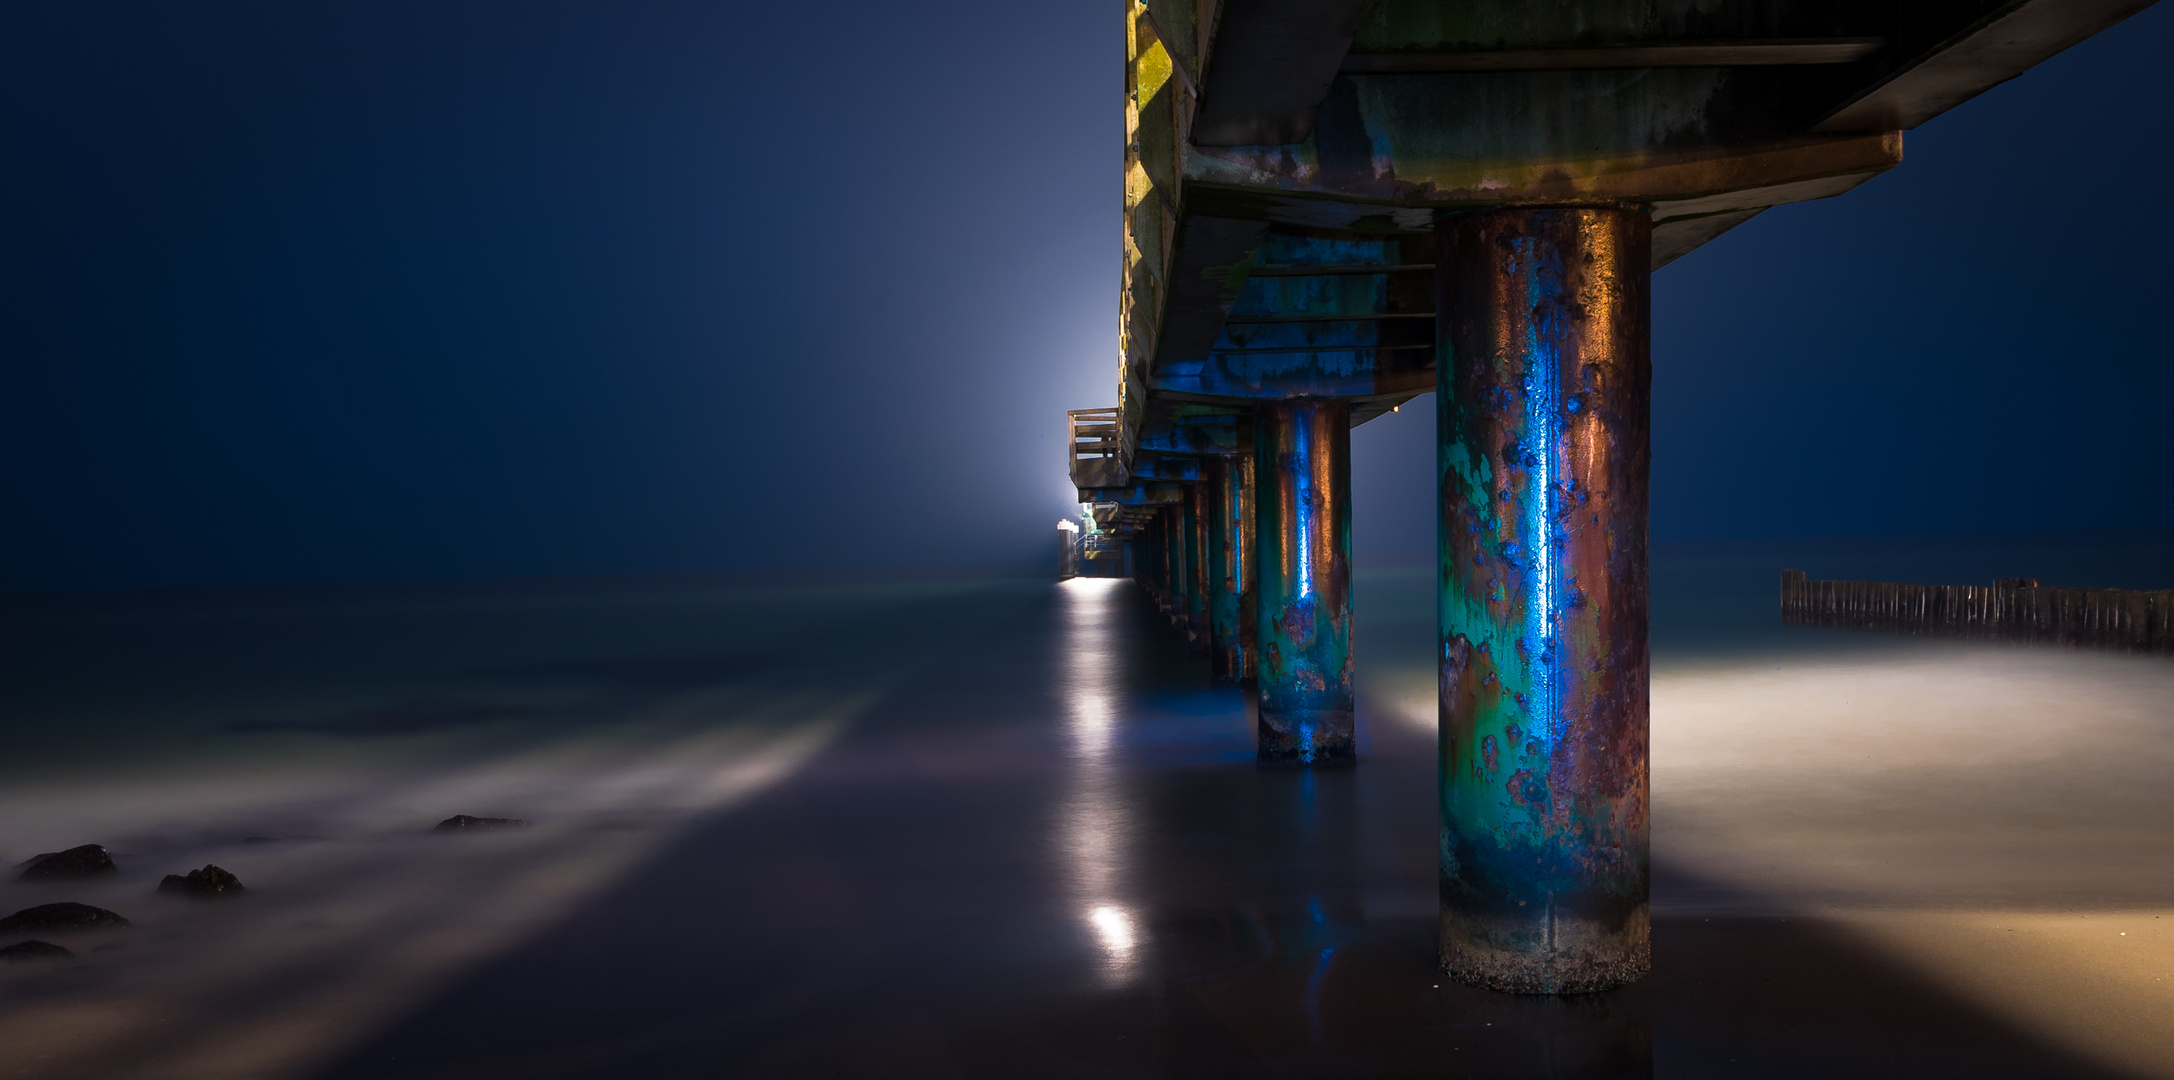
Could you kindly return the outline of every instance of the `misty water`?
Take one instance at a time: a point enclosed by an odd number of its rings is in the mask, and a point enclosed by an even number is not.
[[[1213,853],[1237,801],[1269,817],[1317,796],[1311,781],[1255,770],[1242,698],[1207,686],[1205,663],[1159,626],[1129,584],[1014,573],[645,578],[21,595],[0,599],[0,860],[101,842],[122,868],[109,880],[0,884],[0,910],[69,899],[120,911],[131,927],[59,938],[75,961],[0,967],[0,1077],[476,1075],[475,1060],[532,1062],[492,1075],[610,1075],[631,1056],[706,1053],[782,1075],[845,1052],[802,1029],[887,994],[927,998],[938,1031],[1042,994],[1070,1011],[1218,976],[1187,953],[1184,912],[1310,910],[1316,928],[1289,986],[1300,1051],[1333,1049],[1338,963],[1423,986],[1432,887],[1433,570],[1421,555],[1364,559],[1357,591],[1362,766],[1326,784],[1351,831],[1327,843],[1299,819],[1291,843],[1333,853],[1265,877],[1207,873],[1166,834]],[[1656,920],[1826,919],[1911,978],[2104,1075],[2174,1075],[2174,758],[2174,658],[1780,624],[1776,575],[1963,583],[2023,574],[2064,586],[2174,586],[2174,535],[2104,534],[1784,541],[1663,547],[1654,563],[1653,792]],[[433,1019],[551,981],[557,995],[684,1018],[635,1036],[569,1020],[519,1046],[473,1044]],[[1731,1022],[1651,1021],[1652,1065],[1664,1076],[1728,1072]],[[232,904],[157,897],[158,879],[210,863],[235,871],[250,893]],[[1119,1017],[1108,1049],[1062,1051],[1092,1074],[1135,1074]],[[433,833],[452,814],[518,817],[531,824],[474,836]],[[1672,961],[1658,930],[1656,981]]]

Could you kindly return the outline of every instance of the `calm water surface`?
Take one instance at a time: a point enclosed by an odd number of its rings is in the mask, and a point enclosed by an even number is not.
[[[0,601],[0,859],[96,841],[114,849],[122,873],[94,884],[2,884],[5,910],[72,899],[121,911],[132,927],[60,938],[75,962],[0,967],[0,1077],[209,1077],[882,1075],[2171,1076],[2174,1050],[2174,660],[1784,626],[1773,616],[1776,573],[1958,582],[2033,573],[2051,584],[2165,586],[2174,575],[2166,536],[2106,535],[1809,542],[1668,548],[1656,559],[1654,722],[1656,972],[1633,989],[1577,999],[1510,998],[1443,984],[1432,974],[1434,693],[1431,571],[1424,560],[1374,559],[1359,576],[1362,765],[1323,773],[1256,769],[1246,713],[1125,583],[952,575],[911,580],[673,579],[304,588],[16,597]],[[233,904],[165,901],[156,880],[210,862],[235,871],[252,891]],[[527,829],[436,836],[429,826],[455,813],[528,818]]]

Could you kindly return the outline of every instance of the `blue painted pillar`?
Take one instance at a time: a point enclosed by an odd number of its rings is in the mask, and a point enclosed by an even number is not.
[[[1354,701],[1351,662],[1349,402],[1325,399],[1293,399],[1260,403],[1254,416],[1258,495],[1257,539],[1258,753],[1262,761],[1314,764],[1346,763],[1354,759]]]
[[[1614,208],[1497,210],[1443,217],[1437,224],[1441,878],[1440,948],[1443,971],[1461,981],[1516,993],[1571,993],[1606,989],[1635,980],[1649,969],[1647,550],[1650,220],[1642,211]]]

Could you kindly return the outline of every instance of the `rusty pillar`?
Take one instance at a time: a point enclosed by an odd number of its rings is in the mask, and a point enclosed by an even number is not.
[[[1254,461],[1250,454],[1210,458],[1212,580],[1214,584],[1211,607],[1211,674],[1216,683],[1248,683],[1255,678],[1254,651],[1256,606]]]
[[[1177,504],[1171,508],[1172,580],[1170,617],[1175,627],[1189,638],[1191,630],[1190,615],[1192,590],[1194,585],[1192,572],[1193,558],[1191,547],[1193,524],[1189,500]]]
[[[1211,682],[1220,684],[1232,681],[1224,673],[1223,642],[1234,630],[1234,617],[1226,617],[1226,609],[1234,613],[1235,605],[1231,576],[1224,572],[1230,549],[1228,522],[1223,509],[1229,479],[1224,457],[1209,457],[1202,462],[1200,486],[1203,490],[1203,521],[1206,533],[1207,573],[1203,580],[1206,584],[1207,648],[1210,659]]]
[[[1256,414],[1257,533],[1258,753],[1261,760],[1313,764],[1346,763],[1354,758],[1354,700],[1349,648],[1352,610],[1350,589],[1349,402],[1324,399],[1292,399],[1261,403]]]
[[[1212,527],[1211,501],[1207,483],[1201,482],[1187,485],[1184,507],[1187,520],[1188,559],[1187,570],[1192,587],[1187,598],[1188,640],[1195,651],[1205,653],[1210,650],[1212,638],[1211,614],[1212,600],[1216,580],[1212,572],[1211,533]]]
[[[1150,520],[1145,532],[1151,546],[1150,560],[1148,566],[1149,592],[1159,611],[1162,607],[1166,583],[1166,569],[1163,515],[1158,511]]]
[[[1154,515],[1154,544],[1158,547],[1157,569],[1161,569],[1163,579],[1154,595],[1154,604],[1165,615],[1170,615],[1170,596],[1179,583],[1176,571],[1176,554],[1172,554],[1172,537],[1176,537],[1176,528],[1173,524],[1169,506],[1163,506]]]
[[[1190,530],[1186,503],[1181,501],[1169,507],[1172,585],[1168,615],[1172,625],[1183,635],[1188,631],[1189,595],[1188,569],[1190,565],[1190,553],[1187,540]]]
[[[1155,546],[1153,525],[1145,525],[1137,528],[1132,545],[1135,556],[1132,567],[1136,580],[1146,595],[1152,599],[1156,592],[1155,571]]]
[[[1160,611],[1164,604],[1167,571],[1164,515],[1158,510],[1150,519],[1142,534],[1150,548],[1146,567],[1146,576],[1149,595]]]
[[[1144,595],[1151,599],[1155,595],[1154,550],[1153,528],[1151,524],[1142,524],[1135,533],[1133,541],[1135,556],[1133,567],[1135,578]]]
[[[1440,218],[1437,227],[1440,720],[1442,853],[1440,942],[1442,970],[1459,981],[1519,993],[1581,993],[1624,985],[1649,970],[1647,541],[1650,219],[1642,212],[1617,208],[1495,210]]]

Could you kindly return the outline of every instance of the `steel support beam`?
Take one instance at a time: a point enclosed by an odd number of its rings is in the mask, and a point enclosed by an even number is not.
[[[1254,459],[1250,454],[1208,458],[1213,515],[1211,546],[1215,587],[1211,609],[1211,674],[1218,684],[1251,683],[1256,677],[1256,631],[1257,599],[1255,525]]]
[[[1260,760],[1312,764],[1346,763],[1354,758],[1354,701],[1351,662],[1349,401],[1332,399],[1295,399],[1260,403],[1255,420],[1258,491],[1258,751]]]
[[[1615,208],[1497,210],[1445,217],[1437,224],[1441,363],[1439,368],[1441,880],[1441,964],[1453,979],[1510,992],[1564,993],[1600,990],[1634,981],[1649,969],[1647,546],[1650,220],[1643,211]]]

